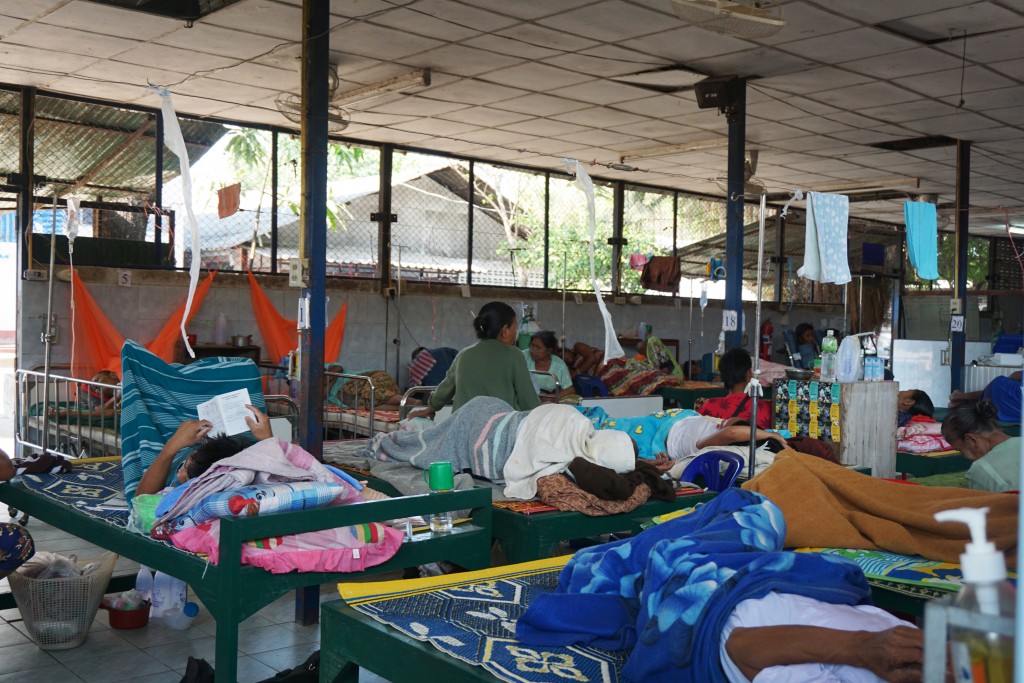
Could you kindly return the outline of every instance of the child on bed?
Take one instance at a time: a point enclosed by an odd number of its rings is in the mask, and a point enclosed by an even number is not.
[[[78,389],[77,407],[56,409],[51,408],[51,415],[58,417],[66,417],[73,416],[77,417],[100,418],[113,416],[119,408],[117,393],[112,389],[106,389],[96,384],[100,384],[115,387],[121,384],[117,374],[109,370],[102,370],[94,375],[90,381],[93,384],[82,384]]]

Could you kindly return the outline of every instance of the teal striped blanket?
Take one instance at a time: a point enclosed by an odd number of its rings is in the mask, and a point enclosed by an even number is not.
[[[168,364],[134,341],[128,340],[122,348],[122,398],[121,413],[122,465],[126,498],[130,503],[141,477],[160,452],[165,443],[184,420],[198,419],[197,406],[215,396],[242,388],[247,389],[254,406],[265,411],[265,402],[258,368],[250,359],[221,357],[202,359],[188,365]],[[176,454],[168,475],[168,486],[189,453],[188,448]]]

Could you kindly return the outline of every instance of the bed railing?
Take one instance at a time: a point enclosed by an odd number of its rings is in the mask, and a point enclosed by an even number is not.
[[[52,374],[47,379],[44,373],[36,370],[17,370],[16,375],[16,408],[15,441],[22,452],[50,453],[55,455],[72,458],[121,455],[120,432],[121,387]],[[44,406],[44,396],[48,397],[49,407]]]
[[[418,406],[413,406],[408,403],[411,398],[418,394],[429,394],[437,388],[436,386],[419,385],[408,388],[404,393],[400,403],[399,412],[399,417],[402,421],[407,418],[408,414],[413,407],[420,407]]]

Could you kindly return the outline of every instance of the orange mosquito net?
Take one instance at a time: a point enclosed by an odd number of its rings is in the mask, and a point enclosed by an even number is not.
[[[76,377],[91,378],[100,370],[109,370],[121,377],[120,351],[125,339],[107,318],[76,271],[71,270],[72,295],[75,307],[74,324],[75,346],[71,373]],[[174,346],[179,336],[180,323],[185,307],[184,301],[171,315],[155,338],[144,346],[167,363],[173,362]],[[186,325],[200,308],[216,272],[212,272],[198,285]]]
[[[281,315],[262,289],[251,271],[247,271],[250,287],[251,301],[257,324],[273,361],[276,362],[298,347],[298,338],[297,321],[288,319]],[[347,300],[325,330],[324,351],[324,361],[331,362],[338,358],[344,336],[347,305]]]

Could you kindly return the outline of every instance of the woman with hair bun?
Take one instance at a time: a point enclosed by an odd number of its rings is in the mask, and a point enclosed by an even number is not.
[[[958,449],[972,464],[967,474],[969,488],[998,492],[1019,490],[1020,484],[1019,470],[1021,453],[1021,437],[1011,437],[1002,431],[998,422],[998,408],[990,401],[963,403],[951,407],[942,425],[942,435],[953,447]]]
[[[472,324],[479,340],[457,354],[443,381],[432,394],[428,402],[428,409],[414,412],[412,416],[431,416],[449,401],[453,402],[453,411],[457,410],[469,400],[478,396],[488,396],[501,399],[518,411],[530,410],[540,404],[538,394],[531,380],[523,354],[514,346],[518,333],[516,315],[513,309],[503,302],[490,302],[482,307]]]

